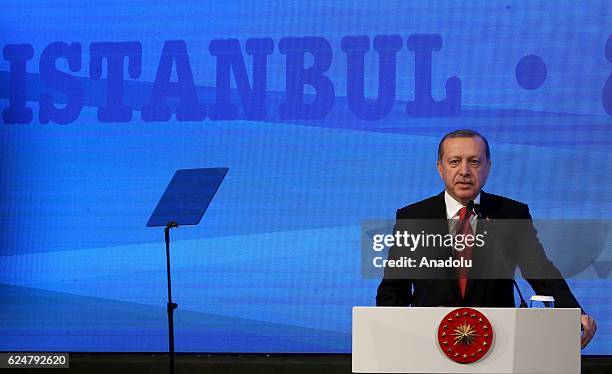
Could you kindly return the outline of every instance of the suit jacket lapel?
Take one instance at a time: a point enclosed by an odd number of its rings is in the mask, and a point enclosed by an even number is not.
[[[446,208],[444,196],[444,191],[442,191],[442,192],[438,194],[434,200],[431,211],[428,218],[435,219],[446,219]]]

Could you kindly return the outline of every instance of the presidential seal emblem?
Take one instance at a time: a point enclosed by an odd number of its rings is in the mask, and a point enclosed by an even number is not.
[[[478,361],[487,353],[491,346],[493,339],[493,329],[488,319],[480,312],[471,308],[460,308],[452,311],[443,318],[438,329],[438,343],[443,352],[452,360],[458,363],[469,364]]]

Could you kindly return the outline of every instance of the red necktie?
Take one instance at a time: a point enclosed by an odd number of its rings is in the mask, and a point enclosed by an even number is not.
[[[466,207],[462,207],[459,212],[459,222],[458,229],[456,234],[463,234],[464,238],[467,234],[473,235],[473,231],[470,222],[470,218],[473,213],[470,210],[469,214]],[[457,269],[458,275],[458,281],[462,299],[465,298],[466,291],[468,278],[469,268],[465,267],[461,267]],[[461,251],[455,251],[455,258],[459,259],[470,260],[472,257],[472,246],[465,245],[465,248]]]

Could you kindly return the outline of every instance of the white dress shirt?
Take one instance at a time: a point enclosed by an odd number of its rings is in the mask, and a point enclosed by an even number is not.
[[[459,220],[459,212],[461,208],[466,207],[457,201],[445,190],[444,196],[445,202],[447,219],[452,220]],[[476,233],[477,216],[473,213],[470,218],[470,225],[471,223],[473,233]],[[455,223],[449,220],[449,228],[451,233],[455,233],[454,227]],[[474,200],[475,205],[480,203],[480,192]]]

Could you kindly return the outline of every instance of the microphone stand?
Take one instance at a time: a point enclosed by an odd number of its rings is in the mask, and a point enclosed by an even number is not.
[[[511,274],[510,268],[507,263],[497,244],[498,244],[494,234],[494,230],[491,230],[491,226],[486,223],[488,219],[483,212],[479,204],[475,204],[472,200],[468,204],[468,212],[470,209],[470,205],[476,214],[479,221],[483,223],[484,227],[486,227],[489,232],[491,232],[491,236],[493,239],[494,243],[493,243],[498,255],[501,259],[506,271]],[[519,308],[527,308],[528,306],[514,277],[513,273],[511,279],[516,290],[519,296],[520,300]]]

